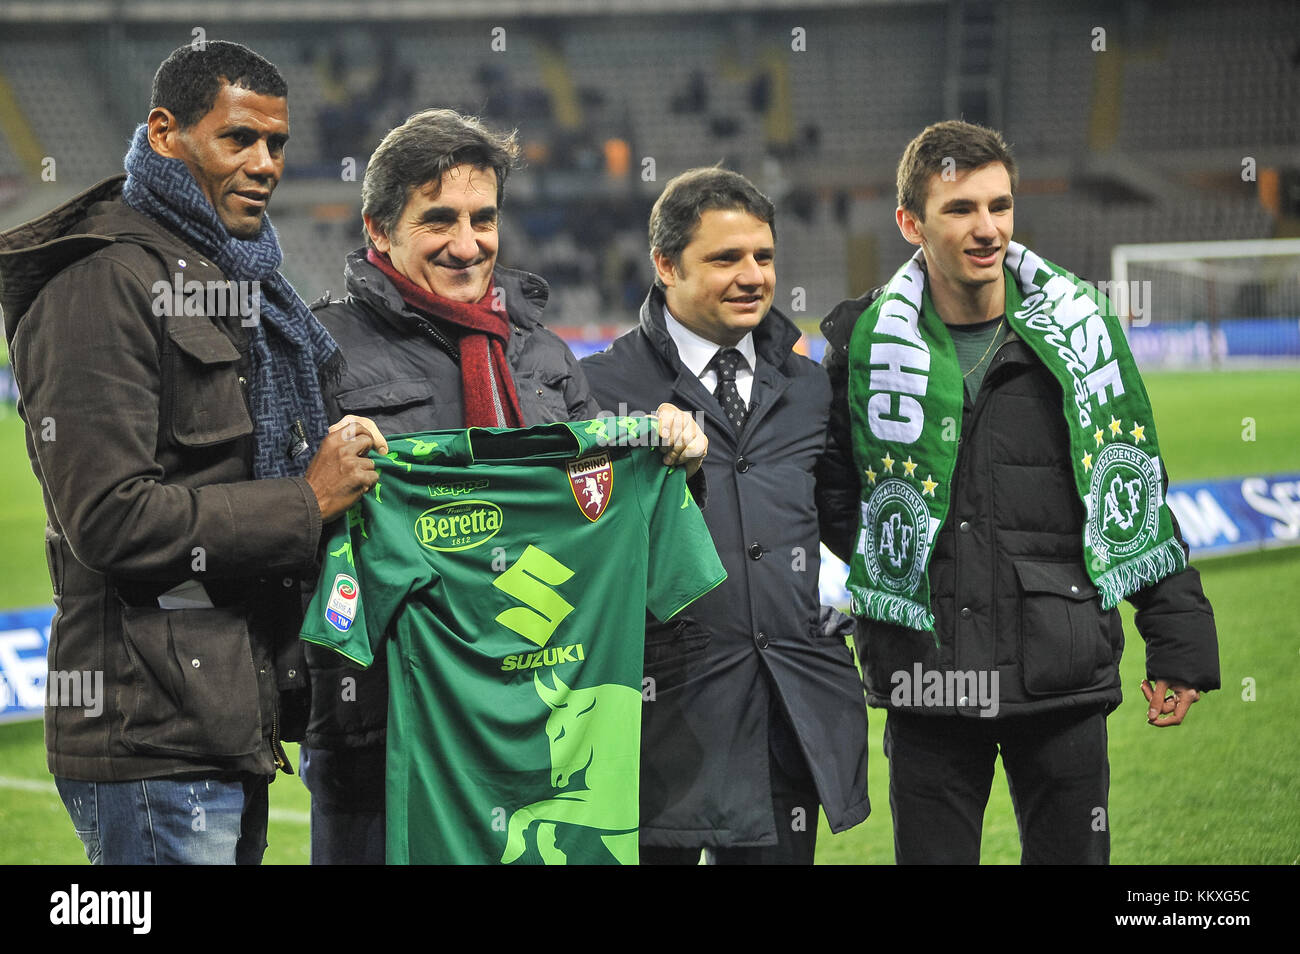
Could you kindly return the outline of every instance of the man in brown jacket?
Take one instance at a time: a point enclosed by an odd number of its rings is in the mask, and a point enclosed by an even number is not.
[[[258,863],[265,846],[268,784],[278,768],[291,772],[280,743],[305,716],[282,703],[305,689],[305,667],[296,655],[301,576],[311,576],[322,525],[340,515],[375,482],[369,449],[387,450],[367,420],[349,417],[329,428],[321,396],[321,380],[338,373],[339,349],[278,272],[281,251],[264,210],[282,172],[288,129],[286,85],[274,66],[238,43],[212,42],[175,51],[156,73],[149,119],[137,129],[123,176],[104,181],[63,206],[0,236],[0,298],[32,466],[41,484],[47,513],[46,546],[56,607],[49,647],[49,685],[102,685],[93,708],[49,692],[45,721],[48,764],[88,856],[93,863]]]

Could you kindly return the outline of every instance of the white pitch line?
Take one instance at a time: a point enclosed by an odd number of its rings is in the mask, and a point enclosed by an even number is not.
[[[58,794],[54,782],[28,779],[23,779],[0,776],[0,789],[8,789],[32,792],[49,795],[57,798]]]
[[[5,789],[29,792],[45,795],[55,799],[59,798],[55,784],[51,781],[47,781],[0,776],[0,789]],[[309,813],[278,809],[270,809],[267,816],[270,821],[305,825],[309,823]]]

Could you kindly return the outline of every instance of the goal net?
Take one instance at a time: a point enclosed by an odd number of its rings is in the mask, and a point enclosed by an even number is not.
[[[1129,329],[1130,343],[1140,366],[1187,369],[1300,364],[1300,239],[1263,239],[1259,240],[1117,245],[1112,252],[1112,284],[1106,291]]]

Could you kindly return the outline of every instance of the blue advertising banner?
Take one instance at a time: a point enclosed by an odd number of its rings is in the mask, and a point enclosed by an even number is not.
[[[47,676],[47,651],[53,606],[21,610],[0,612],[0,722],[23,718],[39,717],[43,709]]]
[[[1285,475],[1240,477],[1201,482],[1181,482],[1169,485],[1168,502],[1178,520],[1193,557],[1213,556],[1268,547],[1300,544],[1300,474]]]

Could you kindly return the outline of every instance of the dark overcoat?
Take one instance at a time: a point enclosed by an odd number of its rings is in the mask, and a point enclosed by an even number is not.
[[[769,775],[769,723],[778,705],[786,712],[809,765],[831,829],[838,832],[861,822],[869,812],[866,781],[867,721],[862,687],[849,649],[841,637],[822,637],[819,625],[819,537],[814,495],[817,467],[824,451],[831,390],[824,370],[791,350],[800,335],[795,325],[773,309],[754,331],[757,359],[749,420],[737,436],[714,397],[681,362],[665,324],[662,294],[656,287],[643,305],[639,327],[581,363],[603,413],[653,412],[664,401],[695,413],[708,438],[706,520],[729,578],[668,624],[648,626],[641,780],[641,843],[669,847],[738,847],[776,844]]]

